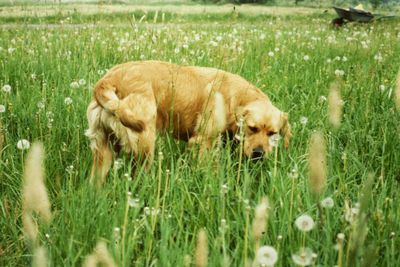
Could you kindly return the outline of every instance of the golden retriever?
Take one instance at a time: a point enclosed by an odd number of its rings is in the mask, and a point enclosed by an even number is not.
[[[182,66],[160,61],[139,61],[117,65],[110,70],[97,83],[94,88],[93,98],[87,109],[89,128],[86,133],[90,141],[90,145],[93,155],[93,162],[91,176],[91,181],[99,184],[103,183],[112,163],[112,143],[116,149],[129,153],[149,166],[152,162],[155,148],[156,132],[161,132],[170,129],[176,138],[186,140],[192,145],[198,144],[202,153],[211,147],[218,136],[225,132],[235,135],[241,134],[243,138],[243,151],[247,157],[260,158],[272,151],[272,147],[269,141],[271,136],[279,133],[284,136],[284,145],[288,146],[291,135],[288,114],[281,111],[273,105],[267,96],[260,90],[240,76],[221,70],[213,68],[189,66]]]

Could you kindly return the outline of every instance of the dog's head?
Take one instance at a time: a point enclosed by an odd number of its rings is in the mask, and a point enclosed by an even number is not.
[[[244,140],[244,152],[247,157],[254,158],[261,158],[272,152],[275,141],[276,143],[276,138],[281,134],[284,138],[284,143],[285,147],[288,147],[291,134],[291,130],[288,121],[288,114],[279,110],[269,100],[259,100],[251,102],[237,110],[237,118],[242,120],[242,128]]]

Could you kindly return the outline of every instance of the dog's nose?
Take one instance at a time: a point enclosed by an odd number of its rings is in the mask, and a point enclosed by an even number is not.
[[[259,159],[263,157],[264,151],[262,147],[255,147],[257,148],[253,149],[252,155],[252,159]]]

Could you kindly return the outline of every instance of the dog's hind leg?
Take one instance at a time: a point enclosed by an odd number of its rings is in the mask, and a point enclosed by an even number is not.
[[[121,144],[122,149],[127,153],[131,153],[135,156],[136,160],[134,164],[145,164],[145,168],[148,169],[152,162],[154,155],[154,150],[156,138],[156,123],[157,109],[155,99],[151,88],[147,87],[147,89],[137,90],[139,92],[134,92],[130,94],[121,101],[120,106],[119,120],[124,120],[133,119],[141,122],[142,127],[139,129],[131,128],[124,124],[126,130],[126,134],[120,134],[122,143]],[[151,86],[147,84],[146,86]]]

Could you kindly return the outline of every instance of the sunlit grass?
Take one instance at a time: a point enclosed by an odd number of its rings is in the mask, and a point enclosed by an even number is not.
[[[52,221],[50,226],[40,225],[40,242],[47,250],[51,265],[80,266],[101,239],[105,241],[118,266],[182,266],[191,258],[194,263],[198,233],[204,228],[207,235],[209,266],[243,266],[255,258],[255,244],[273,246],[278,252],[277,266],[295,266],[291,256],[307,245],[314,253],[316,265],[331,266],[337,264],[340,250],[342,267],[351,262],[353,249],[349,240],[355,228],[350,222],[359,201],[366,214],[367,230],[365,239],[356,255],[357,264],[370,257],[381,266],[395,266],[399,264],[397,249],[400,245],[398,234],[400,230],[399,179],[400,116],[393,99],[400,62],[400,26],[389,21],[371,24],[349,25],[341,29],[331,29],[327,20],[313,16],[288,19],[274,17],[236,22],[226,18],[217,19],[225,23],[176,23],[151,25],[140,23],[111,25],[68,27],[64,25],[40,29],[20,27],[0,30],[0,105],[4,105],[4,112],[0,113],[4,142],[0,163],[1,220],[0,265],[9,266],[27,265],[32,261],[32,252],[22,236],[21,206],[23,166],[27,151],[18,149],[19,140],[42,141],[45,151],[46,183],[52,205]],[[177,142],[168,135],[158,137],[155,162],[149,172],[138,171],[130,180],[130,156],[123,156],[113,167],[104,188],[96,190],[87,183],[92,158],[84,132],[87,126],[86,108],[91,96],[91,87],[110,67],[121,62],[146,59],[167,60],[175,63],[217,67],[241,75],[266,92],[277,106],[288,112],[294,135],[289,150],[277,147],[277,155],[262,163],[242,162],[238,179],[238,150],[228,144],[211,153],[207,161],[199,161],[183,142]],[[308,150],[310,135],[318,129],[325,138],[327,156],[326,187],[321,198],[332,197],[335,205],[330,209],[322,209],[324,221],[322,226],[316,200],[308,184]],[[343,101],[341,125],[334,129],[329,121],[327,100],[331,84],[338,79],[340,94]],[[266,195],[270,204],[268,225],[264,236],[253,238],[252,231],[254,209]],[[309,214],[317,224],[310,232],[302,233],[293,223],[302,214]],[[363,189],[370,172],[374,178],[368,205],[361,203]],[[343,249],[335,250],[338,233],[344,233]]]

